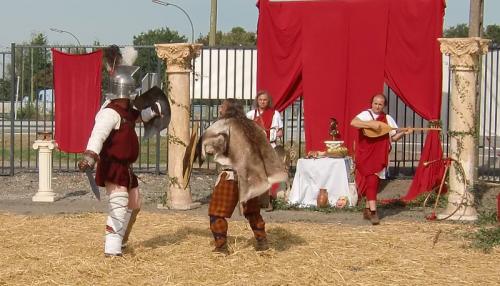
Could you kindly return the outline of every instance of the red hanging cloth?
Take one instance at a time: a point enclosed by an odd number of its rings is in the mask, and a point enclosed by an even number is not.
[[[86,54],[67,54],[52,48],[54,73],[55,111],[55,140],[60,150],[69,153],[80,153],[85,151],[86,145],[94,124],[94,118],[100,106],[101,92],[101,74],[102,50]]]
[[[321,150],[325,148],[323,141],[329,138],[328,129],[330,117],[336,118],[339,122],[338,129],[348,148],[351,148],[358,132],[348,124],[356,114],[369,107],[371,96],[383,91],[384,80],[403,101],[425,119],[430,120],[439,119],[441,102],[441,55],[437,38],[441,37],[445,5],[443,0],[383,0],[271,2],[267,0],[259,0],[257,87],[269,91],[278,110],[283,110],[299,96],[303,94],[306,146],[306,150]],[[439,184],[439,169],[431,168],[424,172],[418,167],[411,193],[421,193],[427,186]],[[421,162],[440,158],[442,154],[436,144],[440,144],[437,132],[429,132],[422,154]]]

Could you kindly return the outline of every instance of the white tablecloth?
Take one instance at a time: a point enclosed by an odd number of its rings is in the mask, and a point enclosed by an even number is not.
[[[331,206],[335,206],[338,199],[342,196],[347,197],[349,201],[348,206],[354,206],[357,202],[357,196],[354,182],[349,183],[349,179],[348,175],[350,158],[321,158],[319,159],[299,159],[297,163],[296,171],[291,191],[289,197],[289,204],[297,204],[301,206],[316,206],[318,193],[321,188],[327,189],[329,202]]]

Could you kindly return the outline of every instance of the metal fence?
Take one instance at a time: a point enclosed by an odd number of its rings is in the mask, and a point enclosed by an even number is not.
[[[2,68],[0,91],[9,86],[10,96],[7,101],[2,101],[1,125],[0,129],[2,140],[0,175],[11,175],[18,171],[37,171],[37,154],[31,147],[38,131],[54,131],[53,116],[53,104],[45,92],[52,87],[52,67],[51,48],[73,53],[89,52],[103,47],[97,46],[40,46],[12,45],[10,52],[0,53],[0,64]],[[218,107],[224,98],[235,98],[240,100],[248,111],[251,107],[252,101],[256,94],[256,49],[236,47],[203,48],[199,57],[194,60],[191,76],[191,124],[198,122],[202,133],[217,117]],[[481,96],[480,161],[480,178],[490,181],[500,181],[499,162],[497,162],[497,148],[500,118],[497,114],[498,104],[498,49],[489,52],[483,59],[483,70]],[[425,133],[414,133],[396,143],[390,156],[390,175],[397,177],[412,176],[417,166],[425,137]],[[140,156],[134,167],[138,172],[166,173],[167,169],[167,142],[166,133],[149,140],[140,140]],[[294,148],[302,157],[305,150],[302,100],[298,99],[282,113],[284,128],[284,143],[287,148]],[[384,91],[388,96],[388,111],[395,119],[400,126],[426,126],[427,122],[402,102],[387,86]],[[164,65],[157,57],[153,46],[136,46],[143,60],[137,78],[139,82],[149,79],[148,75],[154,74],[164,83]],[[442,112],[443,134],[443,148],[448,154],[448,105],[451,86],[448,58],[444,57]],[[69,154],[59,151],[54,152],[53,163],[55,171],[75,171],[78,154]],[[209,162],[202,167],[212,169],[215,165]],[[142,125],[138,125],[137,132],[142,136],[143,130]],[[107,80],[103,80],[103,89],[106,89]]]

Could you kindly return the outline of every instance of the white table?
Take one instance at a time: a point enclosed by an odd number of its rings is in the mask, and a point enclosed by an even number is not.
[[[321,188],[327,189],[329,202],[331,206],[335,206],[338,199],[343,196],[347,197],[349,201],[347,206],[355,206],[357,202],[357,197],[356,188],[354,182],[349,182],[348,172],[350,171],[350,158],[321,158],[319,159],[299,159],[298,161],[291,191],[289,195],[289,203],[299,205],[304,207],[317,205],[317,196]]]

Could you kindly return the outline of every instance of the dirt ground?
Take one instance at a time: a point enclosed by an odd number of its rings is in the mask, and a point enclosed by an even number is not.
[[[37,203],[30,201],[38,188],[38,173],[19,173],[14,176],[8,176],[0,177],[0,212],[28,215],[65,214],[97,212],[102,213],[106,212],[106,196],[101,188],[101,202],[95,199],[90,189],[86,176],[81,173],[53,173],[52,187],[57,196],[57,200],[53,203]],[[203,172],[194,172],[190,184],[194,201],[201,202],[201,207],[193,210],[185,211],[173,211],[157,207],[165,195],[166,175],[141,174],[139,183],[143,200],[142,210],[158,213],[174,213],[179,212],[194,216],[207,216],[208,201],[216,178],[215,174]],[[309,211],[287,210],[279,210],[264,213],[264,219],[271,222],[306,221],[324,223],[367,224],[359,212],[350,210],[342,210],[331,213]],[[414,206],[395,206],[380,208],[380,215],[384,221],[425,221],[424,210],[420,207]],[[496,195],[500,192],[500,188],[496,185],[488,185],[484,184],[476,196],[479,203],[478,211],[494,211],[496,207]],[[389,199],[398,198],[405,195],[411,183],[411,180],[391,180],[385,182],[379,195],[379,199]],[[232,219],[243,219],[236,211]]]
[[[260,253],[255,252],[253,235],[246,221],[237,212],[229,222],[228,243],[232,253],[225,258],[211,252],[213,239],[208,224],[207,205],[216,176],[212,174],[193,173],[191,185],[193,200],[202,203],[200,208],[187,211],[174,211],[157,207],[165,192],[166,177],[148,174],[140,175],[143,198],[143,207],[131,236],[130,246],[125,249],[123,258],[105,259],[102,251],[106,195],[101,191],[102,202],[98,202],[91,192],[85,175],[78,173],[57,173],[53,175],[52,186],[58,198],[54,203],[35,203],[30,200],[38,189],[38,175],[34,173],[20,173],[10,177],[0,177],[0,231],[2,239],[0,245],[0,285],[240,285],[420,285],[424,284],[447,285],[499,285],[500,247],[494,247],[489,254],[470,247],[471,239],[466,236],[480,231],[476,224],[426,221],[424,211],[418,204],[404,206],[392,205],[379,208],[382,219],[381,226],[373,226],[363,219],[359,210],[353,209],[326,211],[298,210],[279,210],[272,212],[263,212],[271,250]],[[479,211],[493,211],[499,187],[492,185],[482,185],[477,194]],[[411,182],[406,179],[386,182],[379,197],[383,199],[397,198],[405,194]]]

